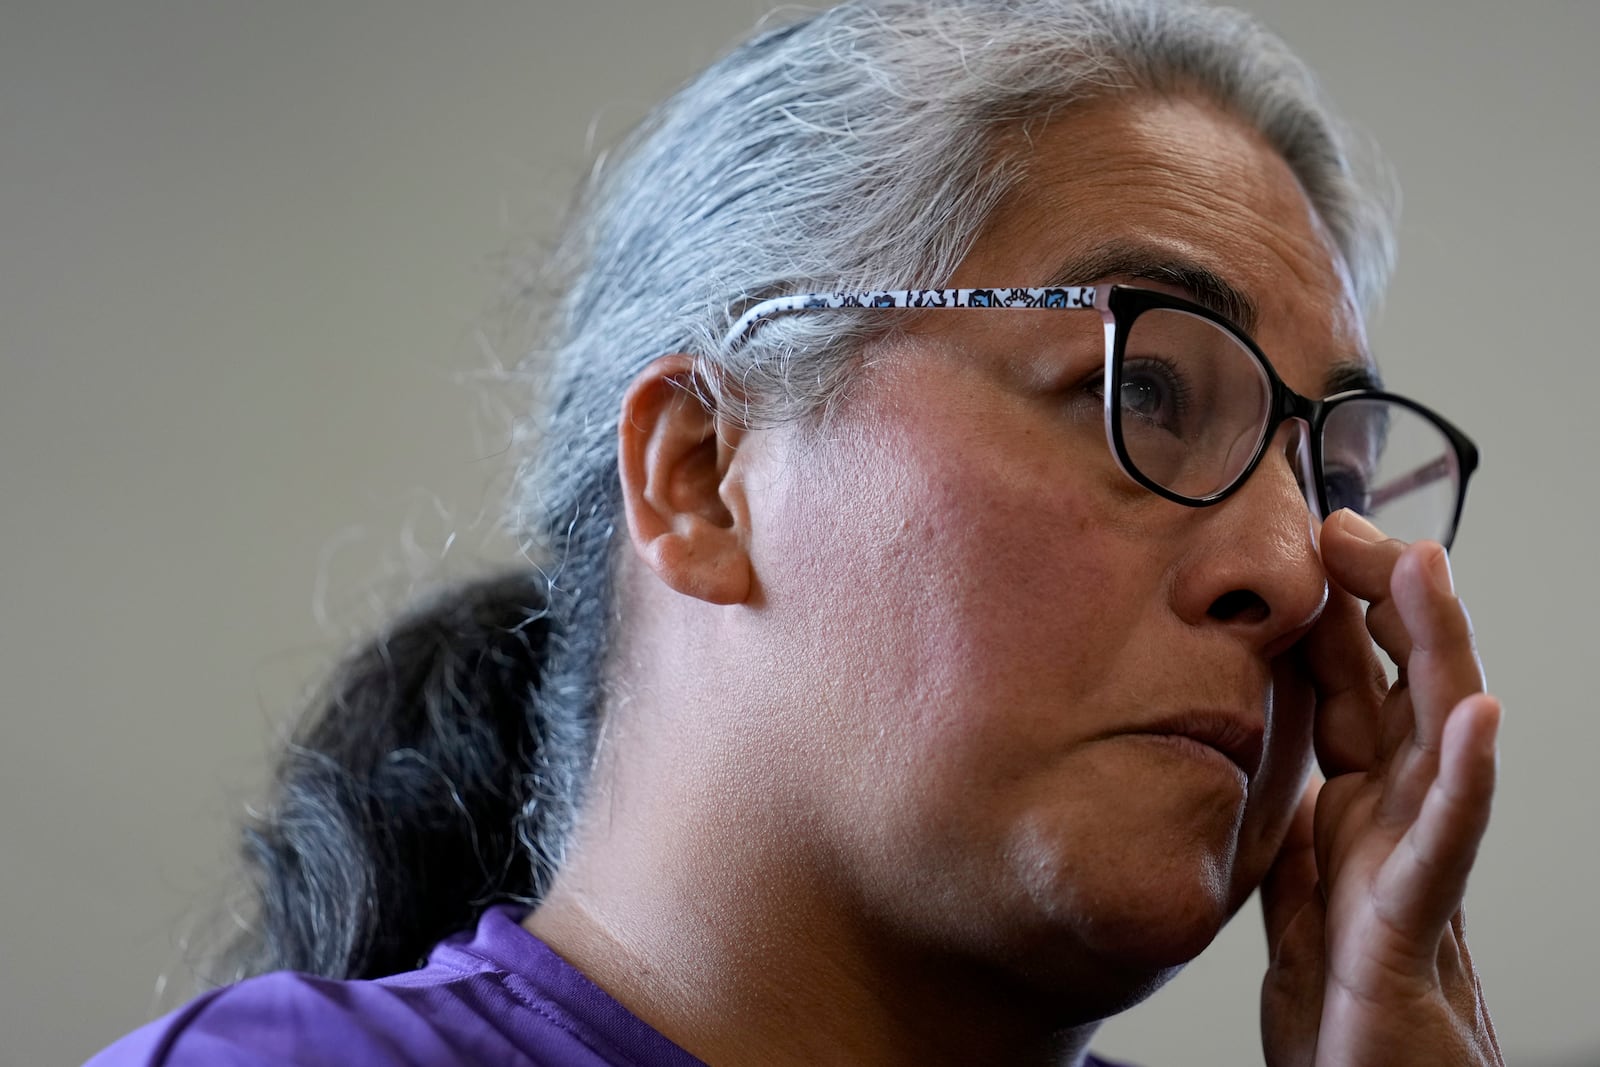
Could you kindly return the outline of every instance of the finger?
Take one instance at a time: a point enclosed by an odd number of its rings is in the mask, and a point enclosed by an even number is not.
[[[1367,520],[1347,509],[1341,509],[1324,524],[1321,543],[1324,563],[1331,579],[1350,593],[1371,605],[1366,612],[1366,626],[1372,637],[1396,665],[1403,667],[1411,651],[1411,638],[1392,601],[1392,578],[1395,567],[1407,547],[1405,542],[1387,537]]]
[[[1284,840],[1260,888],[1263,920],[1267,937],[1269,958],[1277,958],[1280,943],[1291,922],[1309,900],[1317,895],[1318,871],[1314,846],[1314,813],[1322,782],[1313,780],[1303,792]]]
[[[1379,729],[1377,712],[1388,689],[1388,679],[1365,628],[1363,603],[1334,580],[1330,585],[1323,613],[1296,650],[1301,663],[1316,692],[1314,747],[1321,769],[1328,778],[1372,767],[1377,762]],[[1371,544],[1359,541],[1345,523],[1349,513],[1340,511],[1324,523],[1320,541],[1331,577],[1333,568],[1326,558],[1343,559],[1346,572],[1362,569]],[[1370,590],[1378,576],[1362,574],[1352,580]],[[1381,579],[1387,589],[1387,572]]]
[[[1420,542],[1407,550],[1397,565],[1392,581],[1393,602],[1411,637],[1412,653],[1404,664],[1413,702],[1419,738],[1425,746],[1436,749],[1447,714],[1468,696],[1484,690],[1484,678],[1467,612],[1455,593],[1447,552],[1434,542]]]
[[[1377,763],[1380,724],[1377,713],[1388,687],[1388,678],[1363,628],[1361,603],[1341,589],[1331,587],[1324,612],[1302,643],[1299,652],[1315,692],[1314,748],[1322,774],[1330,778],[1354,771],[1364,771]]]
[[[1319,542],[1324,565],[1335,582],[1361,600],[1376,602],[1389,599],[1391,572],[1406,547],[1405,542],[1387,537],[1367,520],[1348,509],[1340,509],[1323,523]]]
[[[1365,614],[1367,630],[1374,642],[1397,668],[1403,670],[1413,650],[1413,640],[1398,607],[1390,594],[1381,599],[1373,602],[1368,607]]]
[[[1440,750],[1439,771],[1412,825],[1379,872],[1374,888],[1377,910],[1391,928],[1413,939],[1418,960],[1432,965],[1436,958],[1438,938],[1461,906],[1468,877],[1489,819],[1497,772],[1497,737],[1503,709],[1496,699],[1486,694],[1474,694],[1454,709],[1446,724]]]
[[[1465,608],[1454,594],[1446,552],[1435,543],[1421,542],[1408,549],[1394,571],[1394,603],[1413,635],[1413,652],[1407,664],[1408,689],[1403,695],[1409,706],[1405,731],[1400,731],[1399,716],[1392,714],[1385,726],[1385,742],[1392,733],[1403,733],[1393,755],[1385,762],[1391,769],[1386,778],[1377,816],[1392,825],[1409,823],[1415,816],[1438,772],[1439,751],[1446,718],[1467,697],[1484,689],[1484,681]],[[1388,751],[1380,742],[1380,752]]]

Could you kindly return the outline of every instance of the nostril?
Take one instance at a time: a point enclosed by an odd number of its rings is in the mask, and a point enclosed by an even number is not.
[[[1213,602],[1208,610],[1209,617],[1224,622],[1258,623],[1266,620],[1270,614],[1270,607],[1260,595],[1245,589],[1238,589],[1227,592]]]

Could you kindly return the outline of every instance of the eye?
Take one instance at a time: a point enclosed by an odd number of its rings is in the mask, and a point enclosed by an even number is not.
[[[1342,508],[1348,508],[1363,516],[1370,514],[1370,479],[1361,471],[1352,467],[1329,467],[1324,470],[1323,479],[1329,514]]]
[[[1170,363],[1156,359],[1129,360],[1124,365],[1119,397],[1119,402],[1124,418],[1124,428],[1131,428],[1129,417],[1176,434],[1180,432],[1182,418],[1187,410],[1190,392],[1186,380]]]

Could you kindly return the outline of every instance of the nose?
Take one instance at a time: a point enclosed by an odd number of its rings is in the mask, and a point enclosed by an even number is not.
[[[1269,657],[1288,647],[1318,618],[1327,600],[1327,584],[1313,534],[1316,523],[1304,427],[1297,420],[1281,424],[1261,461],[1244,485],[1222,503],[1195,512],[1195,534],[1187,552],[1181,556],[1174,591],[1177,614],[1192,625],[1225,627]]]

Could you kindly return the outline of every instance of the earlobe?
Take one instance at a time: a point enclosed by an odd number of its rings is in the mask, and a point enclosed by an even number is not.
[[[623,399],[619,422],[619,472],[629,536],[636,553],[652,573],[677,592],[713,604],[739,604],[749,597],[752,578],[749,557],[744,541],[747,513],[731,470],[734,451],[733,430],[706,407],[693,385],[694,361],[689,355],[675,354],[655,359],[633,380]]]

